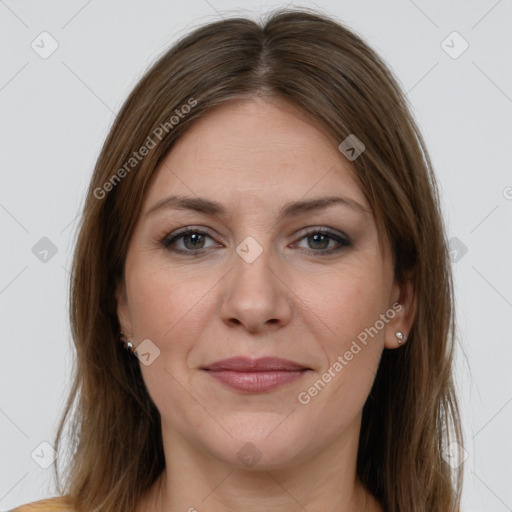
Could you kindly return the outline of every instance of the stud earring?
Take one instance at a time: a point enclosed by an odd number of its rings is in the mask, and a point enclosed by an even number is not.
[[[128,341],[125,336],[121,331],[119,334],[122,345],[123,343],[123,348],[131,354],[133,354],[135,349],[132,343],[133,342]]]
[[[398,337],[398,343],[400,344],[406,341],[406,337],[401,331],[397,331],[396,334],[397,339]]]

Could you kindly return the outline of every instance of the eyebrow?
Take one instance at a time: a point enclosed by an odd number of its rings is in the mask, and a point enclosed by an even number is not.
[[[372,214],[370,210],[352,199],[344,197],[334,196],[328,196],[287,203],[281,208],[278,218],[278,222],[282,221],[283,219],[328,208],[335,205],[340,205],[348,207],[366,216]],[[208,199],[199,197],[189,197],[177,195],[171,195],[157,202],[146,212],[145,217],[152,215],[159,211],[170,209],[190,210],[212,216],[222,216],[226,214],[226,211],[222,205]]]

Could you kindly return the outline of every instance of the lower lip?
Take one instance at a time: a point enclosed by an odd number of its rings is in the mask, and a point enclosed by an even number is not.
[[[292,382],[301,378],[307,370],[287,371],[262,371],[244,372],[225,370],[208,371],[209,375],[223,384],[235,390],[247,392],[263,392],[275,389],[285,384]]]

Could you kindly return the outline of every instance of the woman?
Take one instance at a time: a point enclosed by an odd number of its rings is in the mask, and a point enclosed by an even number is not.
[[[262,26],[246,18],[228,19],[200,27],[177,43],[151,67],[125,102],[104,144],[88,191],[73,263],[70,317],[77,354],[75,382],[55,440],[60,447],[69,418],[71,455],[63,483],[56,471],[61,497],[21,506],[17,511],[56,510],[122,512],[262,510],[447,512],[459,510],[463,470],[452,450],[463,443],[452,373],[454,315],[451,271],[436,182],[425,145],[397,82],[382,60],[357,35],[336,21],[307,10],[276,11]]]

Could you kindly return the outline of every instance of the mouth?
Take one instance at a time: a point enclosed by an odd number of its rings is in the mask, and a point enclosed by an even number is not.
[[[272,357],[268,357],[257,359],[252,359],[244,357],[235,357],[218,361],[201,369],[214,379],[225,386],[238,391],[249,393],[257,393],[270,391],[297,380],[303,377],[305,373],[312,369],[293,361]]]

